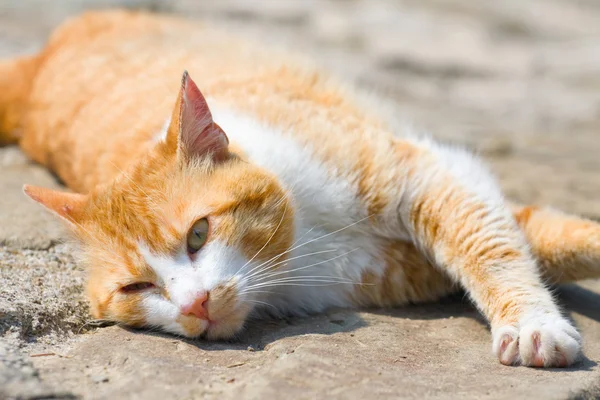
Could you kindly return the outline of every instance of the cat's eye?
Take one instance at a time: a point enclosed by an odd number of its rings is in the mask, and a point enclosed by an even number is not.
[[[207,218],[202,218],[194,223],[188,233],[187,238],[187,246],[189,254],[194,254],[202,248],[206,242],[208,237],[209,225]]]
[[[131,293],[140,292],[149,289],[153,288],[156,286],[152,283],[148,282],[138,282],[136,283],[131,284],[121,287],[121,289],[120,290],[125,293]]]

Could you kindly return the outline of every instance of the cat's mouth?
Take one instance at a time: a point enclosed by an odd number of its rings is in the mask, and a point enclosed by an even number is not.
[[[209,340],[216,340],[229,339],[242,329],[247,315],[247,310],[238,308],[225,314],[221,313],[217,316],[212,316],[204,318],[200,318],[193,316],[181,315],[177,318],[176,322],[179,327],[174,332],[179,334],[183,333],[187,338],[201,338]]]
[[[229,339],[239,332],[243,328],[247,313],[245,310],[237,309],[226,315],[221,315],[217,318],[205,320],[206,325],[204,331],[201,336],[209,340]]]

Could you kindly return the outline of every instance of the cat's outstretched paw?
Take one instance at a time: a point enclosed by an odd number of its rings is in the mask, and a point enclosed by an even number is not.
[[[493,351],[497,356],[500,362],[505,365],[521,365],[533,367],[566,367],[575,362],[581,354],[581,336],[573,326],[565,319],[559,316],[546,316],[539,318],[531,318],[527,320],[520,326],[506,325],[494,330],[493,337]]]

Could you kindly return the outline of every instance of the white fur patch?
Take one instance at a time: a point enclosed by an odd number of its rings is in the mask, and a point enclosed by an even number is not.
[[[144,298],[141,305],[145,312],[145,325],[159,327],[169,332],[187,336],[188,334],[178,321],[180,317],[180,308],[172,302],[164,298],[162,295],[154,293],[148,293]],[[208,326],[208,322],[204,320],[198,320],[198,323],[202,325],[202,332]]]
[[[276,275],[267,276],[267,271],[250,277],[246,285],[260,285],[255,289],[274,290],[279,294],[269,298],[269,303],[292,313],[300,311],[320,311],[331,306],[348,306],[348,295],[360,283],[363,272],[368,269],[377,274],[383,273],[384,265],[379,259],[380,243],[364,220],[367,216],[367,211],[361,202],[351,179],[344,179],[334,174],[313,153],[310,147],[300,145],[291,134],[263,124],[254,119],[219,105],[211,99],[207,99],[215,121],[222,127],[232,142],[241,146],[251,161],[275,174],[292,195],[295,208],[296,247],[287,254],[291,260],[284,265],[280,265]],[[288,281],[280,281],[286,277],[296,278]]]

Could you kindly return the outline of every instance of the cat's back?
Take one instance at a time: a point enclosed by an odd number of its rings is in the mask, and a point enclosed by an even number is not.
[[[284,52],[263,47],[196,22],[124,11],[88,13],[66,23],[55,32],[39,59],[39,66],[30,95],[28,111],[25,117],[22,147],[30,156],[53,169],[71,188],[85,192],[98,184],[110,181],[122,169],[145,153],[158,139],[171,113],[183,70],[188,70],[212,105],[241,120],[249,118],[277,135],[284,135],[336,173],[356,175],[360,186],[361,169],[373,170],[372,160],[385,158],[394,143],[383,121],[367,109],[367,105],[326,75],[301,60]],[[238,132],[227,132],[232,138],[255,142],[265,137],[250,137],[242,127]]]

